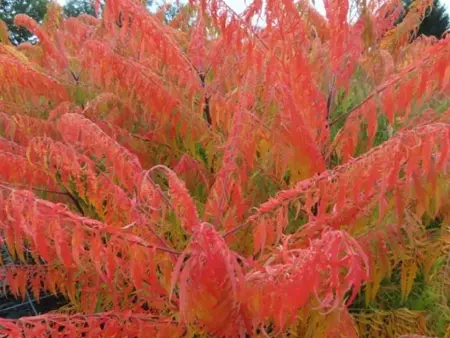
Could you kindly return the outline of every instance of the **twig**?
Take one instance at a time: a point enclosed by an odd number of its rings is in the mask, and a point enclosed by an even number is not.
[[[103,228],[106,224],[99,222],[99,221],[84,217],[81,218],[80,216],[66,209],[63,214],[72,218],[76,217],[80,220],[83,225],[86,225],[84,220],[91,222],[91,226],[86,226],[83,228],[87,231],[95,232],[97,231],[116,235],[126,241],[132,243],[139,245],[146,248],[150,248],[175,255],[180,255],[181,253],[173,249],[163,247],[148,243],[144,240],[139,237],[133,239],[127,237],[127,233],[121,233],[118,228],[114,228],[114,231],[112,231],[111,227]],[[47,201],[37,199],[36,201],[40,203],[44,207],[51,208],[51,205],[46,204]],[[16,190],[9,186],[0,184],[1,188],[7,189],[13,192]],[[96,227],[92,226],[94,223]]]
[[[331,114],[331,110],[332,100],[334,95],[336,80],[336,75],[334,75],[329,90],[327,101],[327,114],[326,119],[327,123],[329,122],[329,118]]]
[[[358,109],[366,103],[376,95],[377,95],[392,85],[398,82],[403,79],[403,76],[412,72],[418,68],[424,65],[431,57],[435,53],[431,54],[425,58],[418,64],[411,66],[406,70],[402,73],[398,75],[394,78],[387,82],[377,88],[370,94],[361,102],[350,110],[345,113],[341,115],[331,122],[330,121],[329,127],[332,126],[343,118],[349,115]]]
[[[79,82],[79,80],[81,73],[80,71],[80,74],[77,76],[70,68],[70,72],[72,76],[72,77],[78,85]]]
[[[235,227],[229,230],[222,235],[223,238],[225,238],[230,235],[231,235],[240,230],[246,226],[251,222],[248,221]]]
[[[22,189],[26,189],[29,188],[34,191],[48,193],[54,194],[63,195],[67,196],[74,202],[75,206],[82,215],[85,216],[84,210],[83,210],[81,205],[74,195],[68,191],[64,192],[65,191],[57,191],[49,190],[38,188],[29,187],[22,185],[14,185],[14,187]],[[2,182],[8,185],[10,184],[6,182]]]
[[[85,213],[81,205],[77,199],[73,194],[68,191],[67,190],[66,194],[73,202],[75,205],[75,206],[81,214],[83,216],[85,216]]]
[[[204,101],[203,112],[205,118],[209,126],[213,125],[212,124],[212,120],[210,112],[210,104],[209,106],[210,97],[205,92],[205,97]],[[206,75],[203,73],[199,73],[198,75],[201,81],[201,84],[202,88],[205,88],[205,83]]]
[[[49,193],[64,195],[68,196],[73,202],[78,211],[83,215],[81,216],[85,216],[85,213],[81,205],[74,195],[70,192],[68,191],[64,192],[52,191],[43,189],[35,188],[31,188],[32,190],[37,191]]]

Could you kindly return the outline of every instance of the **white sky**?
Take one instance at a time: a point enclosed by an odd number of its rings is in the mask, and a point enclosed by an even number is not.
[[[224,0],[225,2],[237,12],[239,13],[243,11],[244,10],[246,6],[246,2],[247,4],[253,2],[250,0]],[[316,7],[319,12],[323,13],[325,12],[323,2],[323,0],[314,0]],[[444,5],[450,10],[450,0],[440,0],[440,3]]]
[[[242,12],[246,7],[246,3],[247,5],[252,2],[252,0],[223,0],[238,13]],[[324,13],[323,0],[315,0],[315,3],[317,8],[319,12]],[[450,0],[441,0],[439,1],[443,4],[450,10]],[[57,0],[60,4],[64,4],[66,0]]]
[[[246,3],[247,5],[253,1],[250,0],[223,0],[238,13],[242,12],[246,7]],[[319,12],[324,13],[325,11],[324,12],[323,0],[315,0],[315,3],[317,8]],[[443,0],[446,1],[450,2],[450,0]]]
[[[252,0],[224,0],[226,3],[238,13],[240,13],[245,9],[248,4],[252,2]],[[321,8],[323,12],[323,0],[315,0],[316,5],[319,11],[320,11]],[[57,2],[63,5],[67,1],[65,0],[57,0]],[[450,2],[450,0],[442,0],[440,1],[446,2]]]

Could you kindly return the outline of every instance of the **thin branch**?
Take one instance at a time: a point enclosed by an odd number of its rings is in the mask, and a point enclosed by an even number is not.
[[[330,122],[329,127],[331,127],[343,118],[349,115],[360,108],[376,95],[380,94],[382,92],[392,85],[397,83],[402,80],[404,76],[410,73],[424,65],[430,59],[432,55],[436,55],[433,53],[424,58],[420,63],[415,65],[411,66],[402,73],[389,81],[378,87],[361,102],[357,105],[345,113],[341,115],[334,120]]]
[[[173,255],[177,255],[177,256],[181,255],[181,252],[178,251],[167,247],[163,247],[152,244],[145,243],[145,244],[139,241],[135,241],[129,238],[128,238],[124,235],[118,234],[117,236],[128,242],[131,242],[146,248],[158,250],[159,251],[168,253]],[[103,229],[100,229],[100,233],[102,230]]]
[[[210,98],[207,93],[205,96],[203,107],[203,113],[206,120],[209,126],[213,125],[212,124],[212,120],[210,112],[210,107],[209,100],[210,102]],[[201,84],[202,88],[205,88],[205,83],[206,75],[203,73],[199,73],[198,75],[201,81]]]
[[[70,74],[71,72],[72,77],[75,81],[77,84],[78,86],[79,80],[79,79],[81,72],[80,73],[78,76],[70,69]]]
[[[399,82],[404,78],[402,77],[425,65],[431,58],[431,57],[437,53],[437,50],[435,53],[431,53],[426,57],[419,63],[411,66],[407,68],[404,72],[383,84],[376,89],[370,94],[361,102],[357,105],[345,113],[344,113],[329,123],[329,128],[330,128],[342,119],[347,117],[354,112],[359,109],[375,96],[379,94],[385,90],[389,87]],[[327,160],[329,159],[336,148],[338,143],[334,141],[334,145],[328,152],[326,159]]]
[[[38,188],[30,187],[32,188],[22,185],[14,185],[15,188],[24,189],[30,189],[37,192],[49,193],[53,194],[64,195],[70,198],[73,202],[78,211],[85,217],[85,213],[81,205],[74,195],[68,191],[56,191]],[[0,182],[3,184],[10,185],[8,182]]]
[[[229,230],[222,235],[223,238],[225,238],[244,228],[245,227],[251,223],[248,221],[235,227]]]
[[[246,28],[250,31],[262,46],[267,50],[269,50],[269,48],[267,45],[255,31],[252,26],[248,24],[245,20],[242,19],[241,15],[240,15],[228,5],[225,1],[221,1],[222,4],[226,7],[228,11],[234,15]],[[278,56],[276,58],[280,60]]]
[[[76,197],[71,193],[68,191],[67,190],[66,194],[73,202],[78,211],[82,214],[81,215],[85,216],[85,213],[80,203]]]
[[[83,228],[87,231],[96,231],[109,233],[113,233],[127,242],[134,243],[143,247],[148,248],[153,248],[160,251],[169,253],[175,255],[180,255],[181,253],[173,249],[168,248],[155,245],[147,242],[141,239],[140,237],[136,238],[131,238],[127,237],[127,233],[117,233],[118,228],[111,232],[111,227],[103,228],[105,224],[99,221],[84,217],[84,215],[82,218],[78,215],[68,210],[63,212],[64,215],[73,219],[75,217],[82,222],[83,225],[87,225],[84,221],[91,221],[91,226],[86,226]],[[43,207],[51,208],[50,202],[44,200],[36,199],[36,200]],[[0,184],[0,187],[9,191],[14,192],[17,190],[7,185]]]
[[[332,103],[335,91],[336,79],[336,75],[334,75],[330,86],[327,101],[327,114],[326,119],[327,123],[329,122],[329,118],[331,114]]]

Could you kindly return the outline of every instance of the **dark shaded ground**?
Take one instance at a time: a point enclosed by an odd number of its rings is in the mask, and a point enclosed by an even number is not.
[[[61,296],[55,296],[51,294],[41,294],[39,302],[34,299],[32,293],[29,289],[24,301],[21,298],[17,299],[8,292],[8,288],[3,289],[3,281],[0,280],[0,318],[12,319],[16,319],[27,316],[32,316],[41,315],[59,308],[67,303],[67,300]],[[19,265],[22,263],[13,259],[4,245],[0,247],[0,255],[5,265],[10,265],[14,264]],[[33,264],[32,258],[27,264]]]
[[[0,318],[13,319],[17,319],[21,317],[30,316],[40,315],[57,309],[62,306],[68,302],[62,297],[56,297],[52,295],[43,295],[38,303],[32,299],[29,302],[26,298],[24,302],[20,299],[18,300],[11,296],[7,297],[0,297]]]

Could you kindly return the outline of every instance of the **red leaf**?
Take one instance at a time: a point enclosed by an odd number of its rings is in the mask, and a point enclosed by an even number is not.
[[[255,228],[253,232],[253,253],[256,254],[260,251],[263,252],[265,247],[266,237],[267,232],[266,228],[267,228],[266,222],[264,218],[262,218],[258,223]]]
[[[59,258],[67,268],[72,268],[72,256],[70,250],[68,235],[66,234],[64,229],[60,225],[58,219],[52,222],[50,229],[52,229],[53,233],[55,248]]]
[[[399,188],[399,187],[395,189],[395,203],[397,216],[397,220],[398,224],[401,224],[403,220],[404,217],[405,205],[403,194],[401,188]]]
[[[442,137],[439,161],[436,168],[437,171],[440,172],[444,170],[448,164],[449,149],[450,135],[450,130],[448,127],[444,132]]]
[[[75,226],[75,228],[72,234],[72,246],[71,244],[73,258],[77,266],[82,266],[81,258],[84,254],[85,250],[84,249],[84,233],[83,229],[79,226]]]
[[[383,104],[386,117],[391,125],[395,124],[394,123],[394,116],[396,108],[395,100],[395,96],[394,89],[391,87],[384,92],[383,99]]]
[[[96,233],[93,237],[90,242],[91,246],[90,255],[91,258],[94,263],[95,268],[97,272],[102,279],[106,281],[107,280],[105,277],[102,269],[103,249],[102,241],[99,233]]]
[[[176,174],[170,171],[168,174],[170,191],[170,194],[172,198],[172,205],[177,216],[181,220],[183,229],[190,234],[197,227],[199,226],[200,222],[195,205],[186,188],[184,183],[176,176]]]
[[[388,181],[388,189],[392,189],[396,183],[398,179],[402,161],[403,159],[403,155],[401,151],[397,150],[397,151],[394,158],[394,162],[392,166],[392,168],[389,174]]]
[[[143,284],[142,284],[144,272],[144,263],[145,265],[144,257],[143,253],[142,253],[140,248],[136,246],[135,245],[132,251],[133,252],[133,256],[131,259],[131,267],[130,265],[132,279],[137,289],[139,290],[143,288]]]
[[[373,144],[377,130],[377,111],[375,103],[371,100],[365,104],[369,105],[365,108],[367,109],[366,115],[367,123],[368,145],[370,148]]]
[[[430,168],[430,164],[432,152],[433,139],[433,135],[430,135],[424,139],[422,145],[422,164],[425,175],[428,175]]]
[[[182,271],[184,262],[189,252],[185,251],[178,259],[173,269],[173,271],[171,279],[171,285],[169,297],[169,300],[171,300],[174,288],[175,288],[177,282],[178,282],[181,272]]]

